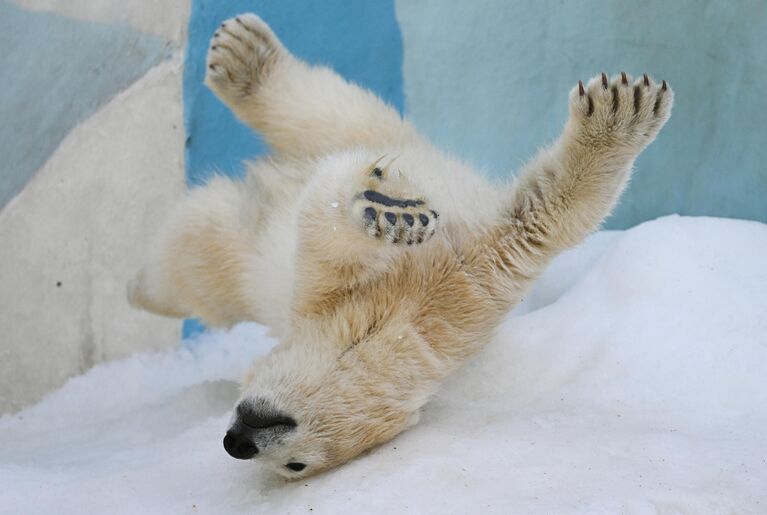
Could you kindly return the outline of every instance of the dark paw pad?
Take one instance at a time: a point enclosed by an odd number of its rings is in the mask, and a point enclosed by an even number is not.
[[[366,190],[358,196],[358,200],[363,206],[361,211],[363,226],[369,235],[376,238],[381,238],[394,244],[400,244],[413,245],[422,243],[430,238],[435,232],[438,215],[436,211],[425,208],[425,201],[420,199],[403,199],[391,197],[373,190]]]

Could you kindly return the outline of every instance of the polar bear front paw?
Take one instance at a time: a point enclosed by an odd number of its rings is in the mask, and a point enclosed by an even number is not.
[[[207,69],[205,83],[219,96],[231,101],[243,100],[253,95],[263,81],[272,71],[282,56],[287,52],[267,24],[254,14],[243,14],[225,21],[213,35],[207,55]]]
[[[622,149],[631,153],[638,153],[651,142],[669,118],[673,102],[673,92],[664,79],[659,85],[645,75],[633,82],[625,72],[610,79],[603,73],[591,79],[585,87],[580,81],[570,94],[571,126],[574,126],[574,136],[578,142],[592,148],[603,148]]]
[[[354,196],[351,213],[369,236],[385,240],[393,244],[417,245],[425,242],[433,236],[437,228],[439,216],[437,212],[430,208],[426,200],[413,194],[400,171],[391,172],[376,166],[369,174],[365,184],[368,188]]]

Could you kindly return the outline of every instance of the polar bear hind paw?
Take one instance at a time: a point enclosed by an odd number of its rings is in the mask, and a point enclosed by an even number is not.
[[[429,240],[434,234],[438,225],[439,214],[431,208],[423,198],[413,196],[399,195],[391,190],[402,192],[408,188],[401,174],[396,172],[397,177],[389,181],[387,177],[388,173],[376,166],[370,174],[369,187],[355,196],[352,212],[369,236],[397,245],[419,245]]]

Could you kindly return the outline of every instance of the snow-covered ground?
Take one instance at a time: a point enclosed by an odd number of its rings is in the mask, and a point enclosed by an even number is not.
[[[600,233],[556,261],[479,357],[450,379],[426,408],[419,424],[382,447],[335,470],[301,482],[286,482],[260,469],[257,462],[240,462],[227,457],[221,442],[237,392],[236,382],[252,359],[273,345],[261,327],[246,323],[227,333],[209,333],[173,352],[142,355],[96,367],[35,406],[0,420],[0,511],[4,513],[515,513],[638,513],[767,513],[767,225],[751,222],[704,218],[666,217],[625,232]]]

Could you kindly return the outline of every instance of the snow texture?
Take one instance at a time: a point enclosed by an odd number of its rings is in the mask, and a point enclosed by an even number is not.
[[[253,359],[273,346],[264,328],[251,324],[202,336],[173,352],[146,354],[102,365],[73,380],[39,404],[0,419],[0,513],[525,513],[652,514],[767,513],[767,225],[723,219],[666,217],[623,232],[599,232],[580,247],[558,258],[482,354],[449,380],[425,409],[420,423],[391,442],[339,468],[307,480],[289,483],[261,469],[256,462],[239,462],[227,456],[221,443],[237,393],[237,381]]]

